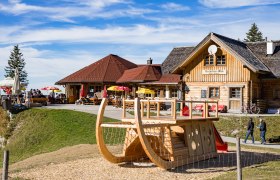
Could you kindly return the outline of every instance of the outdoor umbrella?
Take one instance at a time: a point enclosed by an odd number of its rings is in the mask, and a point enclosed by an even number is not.
[[[121,91],[129,91],[131,90],[127,87],[123,86],[117,86],[117,89]]]
[[[80,97],[85,97],[85,91],[84,84],[81,85],[80,93]]]
[[[55,90],[59,90],[60,89],[54,86],[47,86],[40,89],[42,90],[46,90],[47,91],[51,90],[53,92],[49,94],[52,96],[51,97],[55,98],[54,97],[54,92]]]
[[[110,87],[106,90],[111,91],[115,91],[115,95],[116,97],[116,92],[125,91],[117,88],[119,87],[117,86],[112,86]]]
[[[138,94],[155,94],[155,91],[145,88],[141,88],[137,91],[135,92]]]
[[[103,98],[106,98],[107,96],[107,92],[106,85],[104,85],[103,96]]]
[[[0,81],[0,87],[13,87],[14,83],[14,79],[10,77],[5,78],[4,80]]]
[[[13,87],[12,93],[16,95],[18,95],[20,91],[20,84],[19,75],[18,68],[16,68],[15,73]]]
[[[118,87],[119,86],[112,86],[110,87],[106,90],[110,91],[122,91],[124,90],[119,90]]]
[[[0,88],[3,89],[4,92],[8,95],[9,95],[13,92],[12,91],[10,86],[1,86]]]
[[[57,90],[58,90],[60,89],[54,86],[47,86],[40,89],[43,90],[54,90],[52,91]]]

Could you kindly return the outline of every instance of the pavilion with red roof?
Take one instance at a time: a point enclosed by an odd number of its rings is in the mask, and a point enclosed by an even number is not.
[[[155,96],[163,98],[165,97],[169,98],[170,94],[174,96],[173,90],[177,94],[178,89],[177,87],[180,80],[180,75],[168,74],[162,75],[161,64],[152,64],[152,59],[147,60],[147,64],[143,65],[137,65],[127,60],[116,55],[111,54],[79,70],[56,82],[57,85],[64,85],[66,90],[66,95],[69,100],[69,103],[73,103],[80,98],[81,94],[88,94],[92,96],[96,93],[102,94],[103,92],[104,86],[109,87],[109,86],[118,85],[128,86],[131,90],[130,94],[134,97],[138,95],[135,93],[139,87],[147,87],[156,91],[156,95]],[[82,89],[84,92],[80,93]]]

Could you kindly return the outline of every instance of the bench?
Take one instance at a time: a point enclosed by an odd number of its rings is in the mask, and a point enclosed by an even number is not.
[[[30,102],[33,103],[39,103],[43,105],[43,106],[47,106],[48,98],[40,97],[41,98],[32,97],[34,98],[30,98]]]

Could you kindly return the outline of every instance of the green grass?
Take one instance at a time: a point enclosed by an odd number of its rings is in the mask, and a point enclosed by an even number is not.
[[[9,140],[9,142],[6,147],[10,152],[10,156],[11,162],[16,162],[35,155],[38,154],[54,151],[67,146],[71,146],[79,144],[95,144],[96,142],[95,131],[96,115],[80,112],[68,110],[61,110],[39,109],[32,109],[25,111],[18,114],[15,119],[18,123],[17,128],[14,133]],[[115,121],[117,120],[106,118],[105,117],[104,121]]]
[[[242,178],[248,180],[254,180],[258,179],[265,180],[272,180],[279,179],[280,175],[280,161],[272,161],[265,163],[256,165],[254,166],[247,167],[242,169]],[[220,176],[216,178],[213,179],[217,180],[233,180],[237,179],[237,175],[236,171],[232,171],[232,172],[227,173]]]
[[[246,131],[247,129],[247,125],[249,118],[249,117],[228,116],[220,116],[219,121],[215,122],[215,125],[217,129],[222,135],[226,136],[235,137],[235,136],[234,132],[238,130],[239,131],[238,135],[242,138],[245,138]],[[266,117],[262,117],[265,121],[267,125],[267,128],[266,139],[272,138],[274,136],[280,136],[280,130],[279,126],[280,120],[280,116],[268,116]],[[258,128],[255,127],[259,125],[259,118],[257,117],[253,117],[253,120],[255,124],[254,135],[254,136],[256,140],[260,140],[260,132]]]
[[[255,180],[256,179],[268,180],[273,179],[279,179],[280,175],[280,161],[271,161],[269,162],[260,164],[253,166],[247,167],[242,169],[243,179]],[[237,134],[242,138],[245,138],[246,130],[249,117],[220,116],[219,121],[215,122],[215,126],[222,135],[234,137],[236,136],[232,133],[237,130],[241,131]],[[268,139],[274,136],[280,136],[280,130],[279,126],[280,118],[279,116],[270,116],[268,117],[262,117],[266,122],[267,126],[267,130],[266,139]],[[260,150],[264,152],[276,153],[280,153],[279,149],[264,148],[249,146],[241,145],[242,150],[250,149],[255,150]],[[216,180],[231,180],[237,179],[236,171],[232,171],[225,174],[214,179]],[[259,118],[253,116],[253,120],[255,124],[254,136],[256,140],[260,140],[260,131],[256,127],[259,123]],[[236,144],[228,144],[234,146]]]

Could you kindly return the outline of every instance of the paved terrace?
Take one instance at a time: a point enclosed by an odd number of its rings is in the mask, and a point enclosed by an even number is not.
[[[84,105],[66,104],[58,104],[54,105],[44,106],[41,108],[56,109],[66,109],[84,112],[95,114],[98,114],[99,106],[100,105]],[[116,108],[112,106],[106,106],[106,107],[104,115],[111,118],[118,119],[120,120],[122,117],[122,108]],[[249,140],[248,139],[246,144],[242,142],[245,139],[241,139],[241,144],[250,146],[259,147],[264,147],[269,148],[280,149],[280,144],[270,144],[262,145],[259,141],[255,141],[255,145]],[[271,116],[275,116],[275,114],[258,114],[254,115],[250,114],[238,114],[226,113],[222,113],[219,115],[228,116],[232,116],[230,115],[239,116]],[[233,143],[237,143],[235,138],[222,136],[223,140],[227,142]],[[171,114],[171,111],[161,111],[161,113]],[[133,116],[128,113],[126,113],[127,117],[131,117]],[[279,118],[280,120],[280,114],[279,116],[278,114]]]

